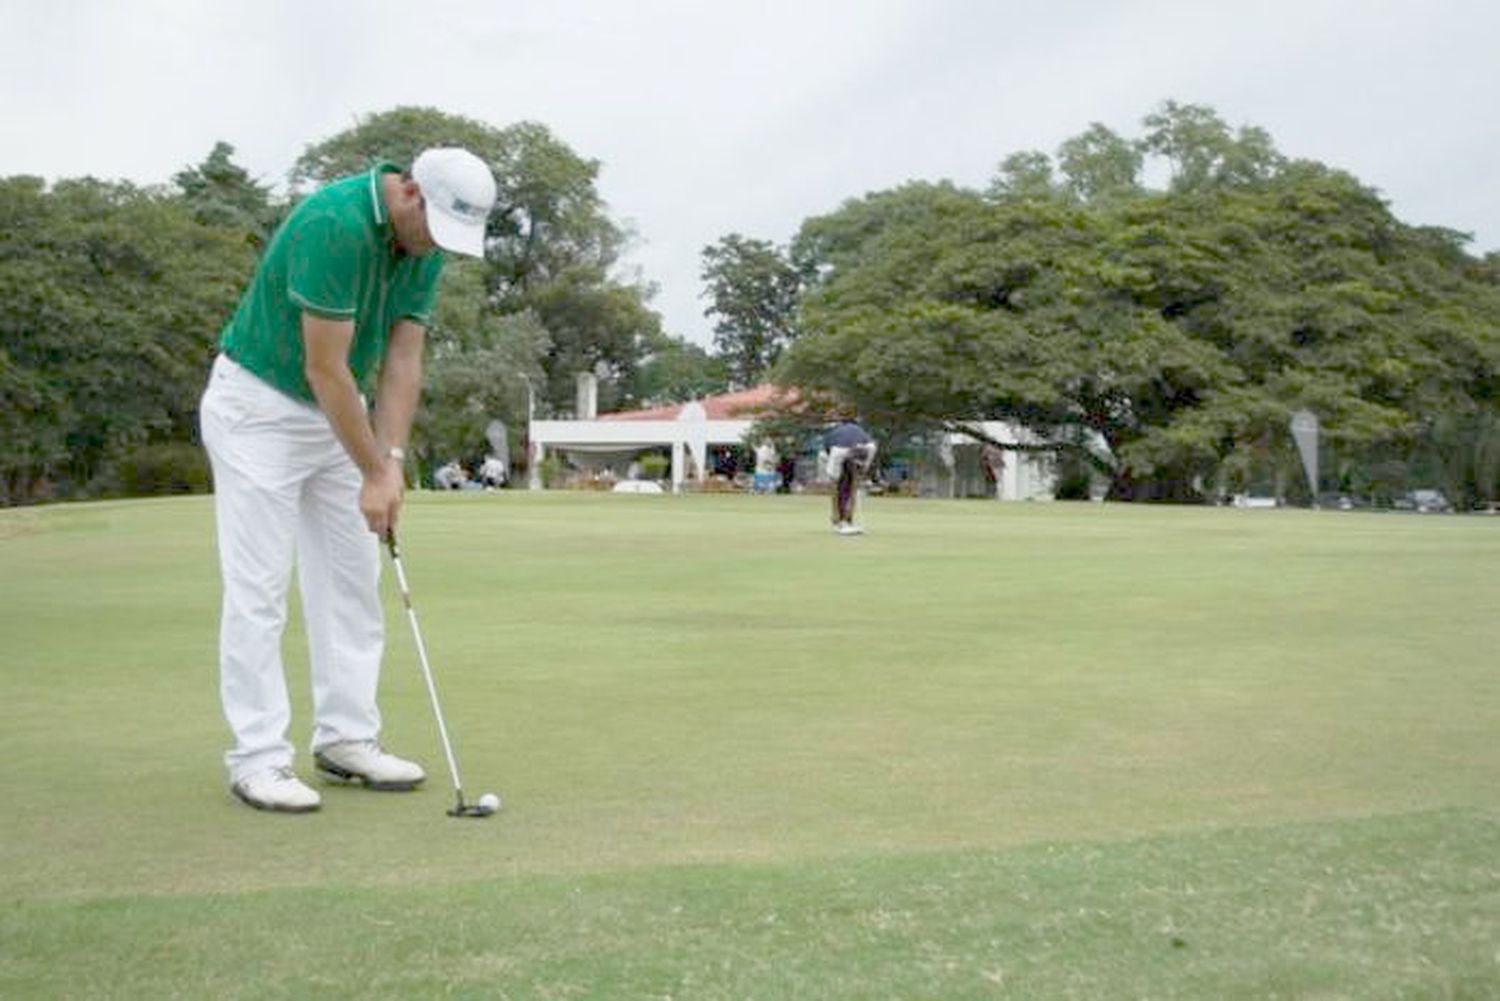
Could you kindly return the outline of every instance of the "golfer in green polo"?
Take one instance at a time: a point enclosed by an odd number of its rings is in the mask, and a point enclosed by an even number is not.
[[[404,491],[402,461],[421,387],[423,343],[443,264],[443,250],[482,257],[487,219],[497,194],[493,176],[482,160],[461,149],[428,149],[404,172],[388,162],[330,184],[299,203],[273,237],[227,328],[200,407],[201,434],[212,464],[223,595],[219,656],[222,706],[235,742],[225,757],[231,789],[243,802],[261,809],[303,813],[320,807],[320,795],[297,777],[287,733],[290,714],[281,650],[291,568],[296,563],[310,650],[314,721],[312,744],[316,767],[325,778],[382,790],[411,790],[426,777],[420,766],[383,750],[376,699],[385,628],[378,590],[380,536],[395,527]]]

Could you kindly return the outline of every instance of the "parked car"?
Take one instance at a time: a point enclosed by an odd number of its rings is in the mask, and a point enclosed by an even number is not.
[[[1416,489],[1406,493],[1402,499],[1397,501],[1396,506],[1402,509],[1413,510],[1419,513],[1449,513],[1454,509],[1446,497],[1439,489]]]
[[[1231,506],[1239,508],[1274,508],[1278,506],[1278,501],[1274,496],[1256,495],[1245,493],[1232,495],[1230,502]]]
[[[1347,493],[1335,492],[1326,492],[1318,495],[1317,500],[1317,506],[1322,509],[1348,511],[1367,506],[1365,502]]]

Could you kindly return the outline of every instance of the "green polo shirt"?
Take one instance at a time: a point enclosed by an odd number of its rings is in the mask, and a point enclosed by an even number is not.
[[[381,177],[400,168],[382,161],[366,173],[334,181],[299,203],[273,236],[236,311],[221,335],[220,348],[239,364],[284,393],[304,401],[316,402],[304,372],[302,317],[304,311],[326,318],[354,321],[355,331],[347,361],[360,390],[369,396],[392,326],[404,317],[429,325],[444,260],[439,250],[416,258],[399,251],[384,200]]]

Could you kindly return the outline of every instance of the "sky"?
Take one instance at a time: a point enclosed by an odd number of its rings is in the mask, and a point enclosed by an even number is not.
[[[352,127],[361,117],[405,105],[428,106],[502,127],[524,120],[541,122],[579,155],[600,162],[598,188],[613,219],[633,232],[621,277],[651,282],[666,331],[707,346],[713,338],[700,278],[702,249],[733,232],[785,246],[805,219],[835,210],[846,200],[916,179],[985,187],[1006,155],[1027,149],[1048,152],[1097,121],[1131,139],[1143,134],[1142,119],[1168,100],[1212,106],[1229,125],[1264,127],[1283,153],[1345,169],[1383,194],[1402,221],[1471,232],[1475,254],[1500,249],[1498,4],[1485,0],[560,0],[526,4],[505,0],[256,0],[0,0],[0,175],[86,176],[160,185],[226,140],[253,177],[279,189],[303,149]]]

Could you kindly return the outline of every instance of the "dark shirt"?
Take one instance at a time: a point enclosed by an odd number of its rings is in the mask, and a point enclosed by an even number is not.
[[[825,438],[825,443],[828,448],[843,447],[850,447],[866,444],[872,441],[871,437],[858,424],[851,422],[845,422],[838,425],[828,432]]]

